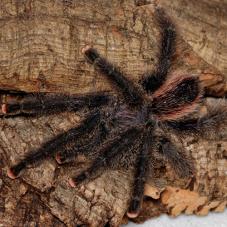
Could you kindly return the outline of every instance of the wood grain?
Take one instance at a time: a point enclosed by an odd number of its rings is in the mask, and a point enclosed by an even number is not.
[[[153,1],[120,1],[92,0],[88,1],[58,0],[43,1],[39,0],[1,0],[0,5],[0,86],[1,90],[20,90],[32,92],[60,92],[73,94],[100,91],[104,90],[116,92],[113,86],[87,63],[81,53],[81,48],[87,44],[92,45],[111,61],[118,65],[129,78],[136,82],[140,79],[143,73],[154,68],[157,58],[159,47],[159,32],[153,13],[155,9]],[[74,114],[64,113],[59,115],[29,119],[25,118],[1,119],[0,124],[0,224],[4,226],[78,226],[83,224],[87,226],[103,226],[108,223],[112,226],[118,226],[122,223],[128,221],[124,215],[127,209],[131,191],[132,179],[130,172],[115,170],[106,171],[100,178],[73,190],[68,186],[67,179],[80,171],[88,165],[89,161],[82,162],[81,160],[69,165],[58,166],[54,160],[48,160],[37,166],[26,171],[21,178],[13,181],[6,177],[6,171],[7,167],[19,160],[32,148],[38,148],[41,143],[79,123],[83,117],[82,113]],[[166,213],[176,215],[182,212],[200,214],[205,214],[210,210],[221,211],[226,207],[227,197],[227,157],[226,153],[227,143],[222,139],[214,141],[197,141],[189,138],[184,142],[188,153],[193,157],[197,172],[193,181],[179,179],[174,173],[169,166],[162,163],[157,164],[156,172],[159,177],[148,182],[146,194],[149,196],[144,203],[142,214],[134,222],[142,222],[151,217]],[[227,92],[227,87],[225,82],[226,66],[226,39],[224,39],[226,30],[226,15],[222,13],[227,7],[224,1],[211,1],[204,0],[199,3],[188,3],[182,8],[185,1],[173,1],[161,0],[156,2],[164,7],[178,28],[179,33],[176,58],[170,74],[194,74],[199,75],[208,95],[215,97],[223,97]],[[202,41],[206,44],[201,44],[200,34],[204,34]]]

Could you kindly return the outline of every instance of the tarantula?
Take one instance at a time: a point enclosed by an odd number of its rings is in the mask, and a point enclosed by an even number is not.
[[[160,30],[160,52],[158,62],[154,71],[145,74],[139,82],[135,84],[121,73],[118,69],[99,54],[96,49],[89,46],[84,47],[82,51],[88,61],[102,74],[119,88],[119,96],[104,92],[81,95],[50,94],[44,93],[28,93],[22,94],[22,98],[6,100],[1,106],[2,114],[7,117],[18,116],[33,116],[58,113],[66,111],[74,111],[85,110],[84,119],[79,126],[74,127],[67,131],[46,142],[37,150],[30,153],[17,164],[8,170],[8,176],[13,179],[17,177],[23,169],[31,165],[54,155],[59,164],[70,161],[79,154],[89,155],[95,152],[96,156],[91,166],[77,176],[70,179],[70,186],[75,187],[86,180],[90,180],[99,176],[104,169],[112,165],[117,160],[121,162],[121,157],[126,156],[127,166],[134,166],[134,182],[131,199],[127,213],[130,218],[136,217],[139,213],[143,198],[144,187],[149,171],[153,167],[149,165],[153,152],[159,152],[171,165],[180,177],[191,177],[194,173],[193,163],[177,147],[170,139],[169,132],[180,135],[185,134],[193,134],[199,136],[203,136],[208,134],[209,129],[219,131],[221,123],[227,123],[227,108],[222,105],[218,106],[201,117],[193,117],[192,113],[198,109],[203,99],[203,92],[197,77],[189,75],[167,76],[174,56],[176,43],[176,33],[174,25],[161,9],[157,9],[155,14]]]

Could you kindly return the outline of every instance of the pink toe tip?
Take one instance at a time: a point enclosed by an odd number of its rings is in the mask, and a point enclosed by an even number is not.
[[[61,159],[61,157],[58,153],[55,157],[55,161],[56,160],[58,164],[62,164],[63,162]]]
[[[71,177],[69,180],[69,185],[74,188],[76,187],[76,183]]]
[[[87,45],[86,46],[82,48],[82,52],[83,54],[91,48],[91,46]]]
[[[7,105],[6,104],[2,104],[1,109],[2,113],[6,114],[7,112]]]
[[[13,172],[11,168],[10,168],[7,170],[7,174],[9,178],[14,179],[18,177],[13,173]]]
[[[137,217],[139,213],[133,213],[127,212],[127,216],[130,218],[136,218]]]

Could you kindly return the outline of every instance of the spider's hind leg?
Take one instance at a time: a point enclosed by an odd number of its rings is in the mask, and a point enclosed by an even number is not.
[[[225,99],[217,101],[211,105],[207,105],[207,112],[202,116],[196,118],[180,119],[176,121],[166,121],[165,124],[171,129],[169,130],[174,130],[176,134],[183,135],[189,135],[197,137],[199,137],[207,139],[215,139],[220,138],[225,139],[226,137],[227,121],[227,103]]]
[[[141,91],[133,82],[128,79],[113,65],[104,58],[100,56],[98,52],[94,49],[88,46],[87,46],[82,50],[89,62],[95,65],[95,66],[99,71],[105,75],[120,88],[124,95],[124,96],[131,105],[137,105],[142,103],[143,101],[143,97]]]
[[[158,62],[156,68],[153,72],[146,73],[141,81],[141,83],[144,89],[148,92],[152,93],[159,89],[164,82],[165,82],[167,75],[168,72],[172,62],[174,53],[175,52],[176,38],[176,33],[174,24],[171,21],[162,9],[157,8],[156,11],[156,17],[158,24],[160,28],[161,38],[160,42],[161,42]]]

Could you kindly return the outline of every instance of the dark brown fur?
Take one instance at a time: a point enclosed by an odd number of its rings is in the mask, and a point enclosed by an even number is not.
[[[43,144],[38,150],[30,153],[16,165],[9,169],[8,175],[12,178],[17,177],[21,171],[30,165],[54,155],[58,163],[71,160],[80,153],[87,155],[95,154],[94,160],[90,167],[70,180],[70,184],[74,187],[86,180],[90,180],[98,176],[107,168],[119,166],[128,168],[134,166],[135,177],[132,195],[127,215],[132,218],[136,217],[139,213],[143,197],[144,185],[147,179],[149,169],[153,169],[149,165],[153,153],[160,152],[180,177],[191,177],[194,172],[193,164],[187,156],[174,145],[165,130],[173,132],[178,135],[190,133],[199,136],[203,136],[203,131],[212,132],[220,130],[220,125],[227,125],[227,109],[226,104],[217,105],[215,109],[209,110],[207,114],[200,118],[190,118],[191,115],[201,103],[202,98],[202,91],[197,78],[190,75],[181,75],[167,78],[175,50],[176,36],[174,25],[161,9],[157,9],[156,16],[160,29],[161,37],[160,54],[157,67],[154,71],[146,74],[141,82],[142,86],[136,85],[113,65],[99,54],[96,50],[90,47],[85,47],[83,51],[86,58],[104,75],[120,89],[122,96],[114,96],[110,94],[99,93],[76,96],[68,96],[61,94],[21,94],[20,99],[9,100],[2,104],[2,111],[5,117],[22,116],[33,116],[57,113],[65,111],[77,111],[83,109],[85,113],[85,118],[79,126],[59,135]]]

